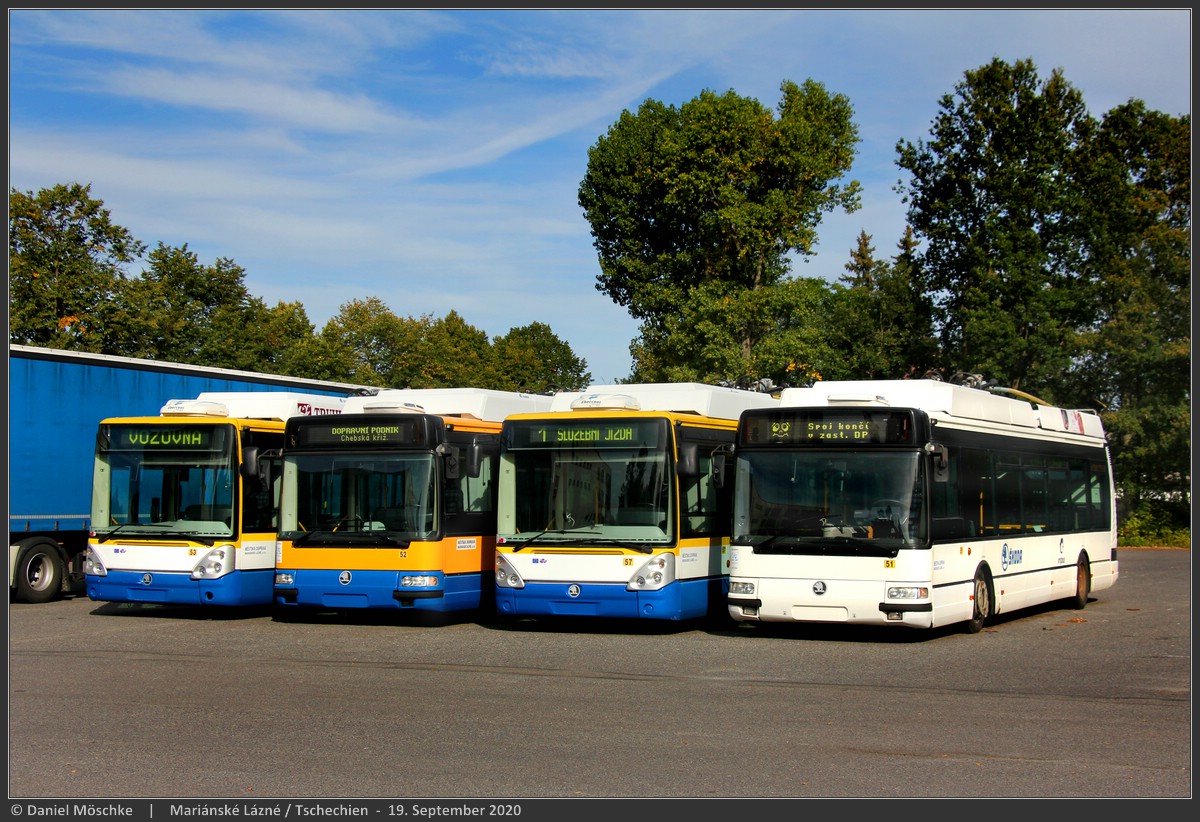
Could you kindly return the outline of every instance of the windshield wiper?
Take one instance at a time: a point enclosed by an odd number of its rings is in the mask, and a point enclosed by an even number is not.
[[[362,531],[364,532],[339,533],[339,537],[345,539],[349,542],[364,542],[382,544],[391,546],[406,547],[411,544],[412,538],[407,539],[401,538],[382,532],[378,532]]]
[[[112,539],[120,532],[122,536],[140,539],[189,540],[201,543],[210,546],[220,537],[171,530],[149,531],[122,531],[127,528],[145,528],[151,526],[141,523],[123,523],[105,532],[96,531],[97,543],[104,543]]]
[[[308,543],[316,534],[333,534],[334,532],[328,529],[315,529],[313,530],[304,532],[299,536],[292,539],[293,545],[302,545]]]
[[[642,553],[648,554],[653,552],[654,546],[641,542],[636,542],[611,538],[598,538],[587,542],[592,545],[600,545],[620,547],[638,551]]]
[[[518,552],[533,542],[541,538],[547,534],[564,535],[569,534],[576,534],[592,528],[591,533],[599,533],[594,530],[594,526],[589,524],[571,529],[547,529],[539,532],[528,538],[512,549],[514,553]]]
[[[852,545],[864,547],[878,547],[882,541],[894,542],[895,538],[890,539],[885,537],[881,538],[870,538],[862,536],[833,535],[816,538],[813,541],[824,542],[830,542],[842,545]]]
[[[121,523],[110,530],[105,532],[96,531],[98,543],[103,543],[114,537],[118,532],[125,528],[135,525],[135,523]]]
[[[330,529],[315,529],[310,531],[306,531],[292,539],[292,545],[297,546],[302,546],[309,543],[319,536],[322,542],[336,542],[340,544],[374,544],[401,547],[407,547],[412,543],[412,538],[401,538],[382,531],[337,531]]]

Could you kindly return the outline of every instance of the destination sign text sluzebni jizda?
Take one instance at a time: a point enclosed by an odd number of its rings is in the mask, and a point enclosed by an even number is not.
[[[555,422],[545,421],[513,423],[510,431],[513,448],[571,447],[628,448],[658,448],[663,423],[658,420],[614,420],[590,421]]]

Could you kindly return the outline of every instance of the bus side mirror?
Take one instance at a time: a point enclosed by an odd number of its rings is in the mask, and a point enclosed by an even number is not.
[[[949,474],[948,452],[945,445],[937,443],[926,443],[924,451],[932,456],[933,480],[940,483],[948,482]]]
[[[281,449],[267,449],[262,451],[256,446],[248,446],[242,449],[242,461],[239,472],[246,479],[259,479],[265,489],[272,477],[277,474],[282,456]]]
[[[443,443],[437,446],[436,451],[444,460],[445,468],[445,477],[452,480],[460,478],[460,462],[459,464],[460,453],[457,447]]]
[[[712,455],[712,474],[714,486],[718,488],[724,487],[725,481],[726,459],[726,454],[717,452]]]
[[[466,450],[465,459],[465,470],[468,477],[477,478],[481,475],[483,456],[483,449],[481,445],[477,440],[473,440]]]
[[[246,478],[253,478],[257,476],[259,472],[259,450],[257,446],[248,446],[242,449],[242,459],[240,469],[241,475]]]

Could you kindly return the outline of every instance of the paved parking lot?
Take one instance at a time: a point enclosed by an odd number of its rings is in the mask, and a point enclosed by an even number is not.
[[[779,628],[579,622],[499,622],[484,615],[437,626],[410,623],[398,614],[327,614],[302,622],[278,622],[269,610],[232,613],[170,607],[103,604],[76,597],[43,605],[10,605],[10,797],[378,798],[445,797],[1189,797],[1191,792],[1190,551],[1129,551],[1121,553],[1121,581],[1079,611],[1053,606],[999,621],[979,634],[793,626]]]

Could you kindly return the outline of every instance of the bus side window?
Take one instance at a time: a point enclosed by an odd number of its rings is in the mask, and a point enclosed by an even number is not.
[[[682,536],[701,536],[715,533],[722,501],[722,494],[732,492],[731,484],[727,484],[722,488],[717,485],[712,468],[712,455],[701,448],[698,462],[699,470],[697,476],[688,478],[681,478],[681,499],[682,505],[681,528]]]
[[[481,470],[478,477],[470,477],[464,473],[460,480],[458,490],[460,510],[472,513],[482,513],[491,511],[494,507],[493,490],[493,457],[489,454],[484,454],[481,459]]]
[[[244,430],[242,434],[242,446],[258,448],[259,456],[256,475],[242,478],[242,531],[258,533],[275,532],[277,525],[276,516],[278,503],[280,464],[278,452],[283,443],[283,435]],[[273,456],[268,456],[262,452],[273,449]]]
[[[973,534],[984,536],[997,534],[996,516],[993,506],[995,498],[992,481],[993,473],[987,453],[976,449],[952,449],[950,453],[951,479],[947,485],[955,490],[957,496],[941,510],[935,508],[935,516],[958,516],[969,520],[973,526]]]
[[[273,531],[271,495],[266,489],[248,487],[243,499],[243,530],[249,532],[266,532]]]

